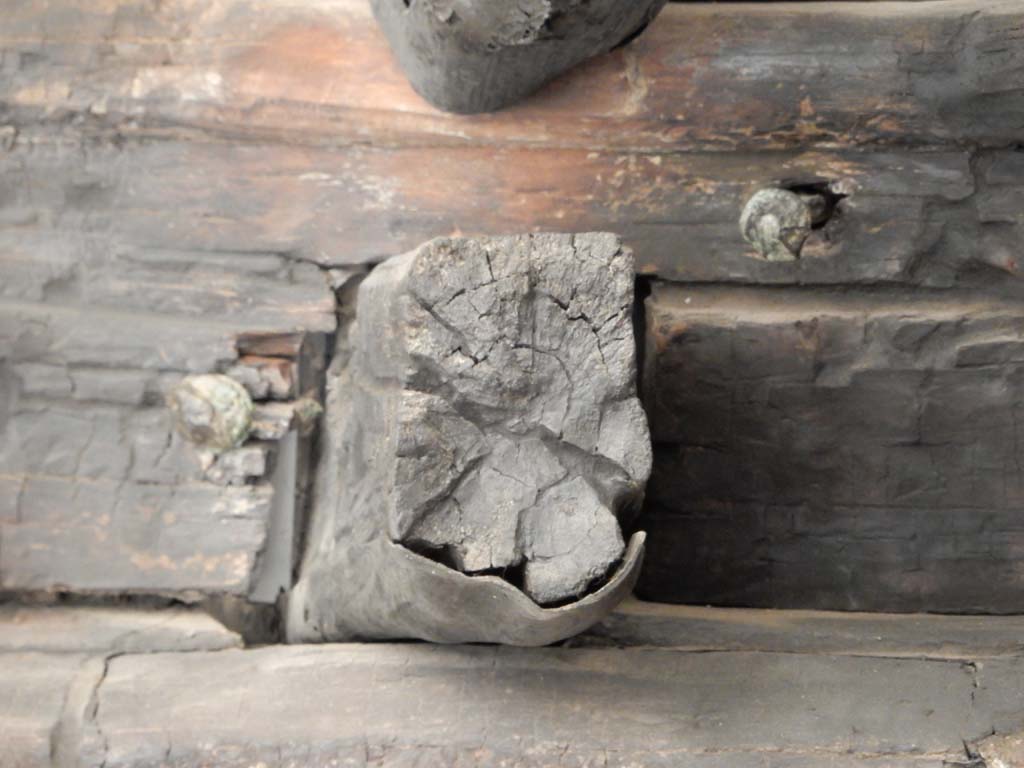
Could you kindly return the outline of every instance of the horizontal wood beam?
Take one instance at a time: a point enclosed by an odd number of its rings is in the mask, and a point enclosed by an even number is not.
[[[1018,142],[1024,132],[1024,7],[1016,0],[946,0],[927,2],[688,3],[670,5],[636,42],[572,71],[523,104],[495,114],[470,117],[447,115],[428,107],[407,85],[363,0],[323,0],[266,4],[256,13],[242,0],[169,1],[156,5],[140,0],[55,0],[41,7],[8,1],[0,37],[0,123],[13,128],[43,120],[67,121],[79,118],[124,131],[169,126],[302,143],[441,144],[521,144],[576,148],[611,147],[656,152],[703,148],[780,148],[811,145],[976,143],[995,147]]]
[[[12,499],[11,515],[0,518],[5,550],[0,577],[0,589],[29,591],[132,592],[173,594],[203,592],[248,595],[260,557],[266,547],[273,490],[267,485],[225,487],[204,483],[164,485],[103,478],[24,474],[0,475],[0,489]]]
[[[1007,202],[1024,195],[1021,154],[1013,151],[827,150],[650,154],[625,151],[521,147],[302,147],[167,137],[160,141],[133,139],[67,143],[27,130],[7,156],[0,155],[0,181],[9,192],[0,202],[0,218],[17,226],[0,237],[0,264],[12,275],[0,292],[18,300],[57,300],[246,320],[252,330],[331,330],[330,298],[323,277],[304,260],[327,266],[375,262],[439,235],[604,230],[617,232],[635,250],[639,272],[680,281],[792,284],[897,283],[939,287],[956,285],[967,272],[993,268],[994,283],[1020,283],[1024,216]],[[811,234],[800,261],[780,264],[761,262],[741,236],[739,218],[745,202],[759,187],[793,184],[832,184],[845,193],[828,223]]]
[[[361,762],[369,755],[383,764],[407,762],[480,768],[489,765],[627,765],[749,768],[762,765],[851,767],[875,764],[904,767],[941,764],[943,755],[963,754],[963,743],[991,730],[1020,727],[1011,713],[1019,707],[1022,672],[1018,660],[987,660],[972,677],[958,663],[781,654],[545,649],[528,653],[522,649],[377,645],[362,646],[274,647],[250,651],[125,656],[112,661],[100,692],[95,731],[107,738],[89,754],[103,753],[109,767],[134,768],[163,761],[185,765],[201,761],[238,765],[280,762]]]
[[[269,4],[256,14],[241,0],[167,1],[156,6],[137,0],[53,0],[45,14],[19,3],[1,30],[0,179],[9,192],[0,199],[0,224],[14,228],[1,257],[14,271],[13,298],[32,300],[73,288],[96,304],[140,268],[107,255],[135,249],[147,270],[176,251],[206,262],[251,251],[256,273],[295,258],[332,266],[376,261],[439,235],[614,230],[636,251],[640,271],[674,280],[828,284],[893,282],[948,287],[966,273],[994,267],[997,280],[1022,273],[1018,255],[1024,236],[1022,161],[1013,146],[1024,134],[1024,10],[1016,0],[674,4],[635,43],[575,70],[520,106],[490,115],[452,116],[431,109],[408,87],[362,0],[325,0]],[[849,192],[829,224],[812,234],[800,262],[778,265],[755,261],[737,226],[743,205],[757,188],[783,184],[835,184]],[[173,277],[149,300],[195,308],[244,308],[263,275],[230,280],[233,296],[191,295]],[[91,261],[56,242],[83,230],[102,243]],[[85,281],[62,285],[67,263],[84,265]],[[298,306],[297,328],[324,310]],[[275,287],[281,305],[294,306],[294,291]]]
[[[1020,300],[983,299],[975,291],[907,294],[849,290],[839,294],[753,288],[658,285],[646,300],[646,336],[642,396],[650,420],[655,461],[639,526],[650,535],[638,594],[645,599],[700,604],[956,613],[1017,613],[1024,597],[1021,562],[1024,448],[1020,403],[1024,402],[1024,318]]]

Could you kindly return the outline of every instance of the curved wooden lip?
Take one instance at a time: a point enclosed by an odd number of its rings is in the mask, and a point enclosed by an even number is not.
[[[614,599],[620,592],[623,585],[632,580],[634,584],[643,560],[646,532],[640,530],[631,536],[619,567],[604,586],[580,599],[563,606],[545,608],[539,605],[517,587],[499,577],[490,575],[471,576],[436,562],[416,553],[400,544],[389,542],[418,568],[428,568],[440,577],[463,582],[464,586],[471,589],[486,588],[500,593],[526,617],[542,621],[548,621],[555,617],[570,615],[600,604],[610,597]]]

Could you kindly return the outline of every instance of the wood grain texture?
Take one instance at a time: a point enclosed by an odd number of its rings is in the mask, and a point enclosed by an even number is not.
[[[1024,195],[1024,178],[1013,175],[1020,153],[1011,151],[923,150],[806,150],[760,153],[644,153],[520,147],[305,147],[170,136],[154,141],[139,137],[83,143],[40,132],[24,135],[0,162],[0,179],[10,191],[0,202],[0,220],[11,224],[0,236],[0,263],[11,278],[2,293],[28,300],[71,294],[120,306],[216,317],[230,310],[233,318],[320,330],[330,325],[325,281],[307,261],[326,266],[375,262],[439,235],[550,231],[614,230],[635,250],[639,272],[679,281],[818,284],[895,282],[940,287],[972,279],[979,269],[990,271],[992,283],[1018,284],[1022,268],[1017,256],[1024,229],[1012,201]],[[798,263],[768,264],[755,260],[739,229],[740,212],[751,193],[767,185],[832,183],[847,192],[827,225],[813,232]],[[143,280],[148,288],[137,295],[132,288]]]
[[[551,765],[666,768],[683,765],[705,768],[933,767],[964,753],[963,742],[1018,727],[1024,666],[1019,658],[988,660],[976,670],[957,661],[839,657],[785,653],[687,653],[655,650],[535,649],[342,644],[329,646],[281,646],[249,651],[125,656],[112,660],[98,695],[97,728],[106,743],[87,738],[87,747],[101,753],[108,768],[135,768],[155,764],[184,768],[198,761],[220,768],[239,768],[260,763],[423,765],[542,767]]]
[[[674,280],[788,283],[904,282],[943,287],[980,268],[1019,276],[1021,179],[1004,170],[991,179],[985,169],[1020,165],[1014,146],[1024,134],[1024,12],[1014,0],[904,3],[675,4],[637,42],[574,71],[519,107],[471,118],[443,114],[427,107],[403,80],[364,3],[352,0],[268,4],[254,12],[243,0],[175,0],[155,6],[136,0],[57,0],[45,14],[15,3],[0,37],[5,77],[1,79],[0,224],[20,231],[53,228],[108,237],[116,248],[278,254],[329,266],[373,262],[439,235],[612,229],[636,250],[641,271]],[[742,204],[759,186],[828,183],[850,190],[831,225],[815,233],[802,263],[771,266],[752,261],[737,228]]]
[[[206,635],[212,646],[186,652],[158,652],[162,644],[193,647],[180,631],[195,624],[171,620],[164,629],[138,616],[102,614],[88,618],[101,635],[135,627],[106,648],[90,642],[91,655],[18,652],[0,653],[0,729],[5,767],[66,766],[244,768],[258,765],[333,766],[483,766],[649,768],[933,768],[968,764],[971,751],[1009,760],[1019,752],[1022,669],[1018,618],[857,615],[684,608],[635,604],[624,606],[605,640],[643,641],[658,648],[515,648],[410,644],[291,646],[216,650],[227,633]],[[82,610],[51,609],[44,620],[51,625],[80,625]]]
[[[211,651],[242,647],[242,639],[207,614],[182,608],[168,608],[152,610],[122,607],[80,606],[20,606],[12,604],[0,608],[0,650],[3,654],[32,652],[59,653],[102,653],[111,654],[130,653]]]
[[[720,651],[811,654],[962,661],[1019,656],[1024,652],[1024,616],[947,616],[931,614],[898,614],[732,608],[649,603],[633,599],[620,604],[609,616],[570,642],[572,647],[644,647],[696,652]]]
[[[245,354],[294,358],[308,341],[333,332],[335,303],[326,266],[374,263],[437,235],[610,229],[622,235],[645,275],[681,282],[789,285],[793,293],[854,285],[865,291],[954,289],[950,302],[985,294],[1020,300],[1024,227],[1024,8],[1015,0],[944,0],[928,2],[674,3],[638,41],[569,73],[520,106],[491,115],[456,117],[427,108],[400,75],[362,0],[276,0],[256,6],[249,0],[54,0],[44,5],[0,0],[0,489],[0,527],[7,531],[36,515],[57,513],[20,491],[28,474],[56,475],[76,501],[87,483],[173,488],[196,479],[158,412],[163,393],[186,373],[229,369]],[[799,263],[767,264],[751,259],[737,224],[745,199],[762,185],[830,184],[845,191],[830,222],[813,234]],[[958,525],[959,548],[992,538],[982,519],[922,517],[900,535]],[[994,340],[963,354],[979,371],[1019,363],[1015,339]],[[160,588],[188,583],[239,592],[244,581],[221,571],[222,580],[166,579]],[[1008,514],[995,521],[1004,549],[1016,531]],[[966,483],[969,469],[937,451],[944,468]],[[260,536],[247,534],[243,548],[251,554]],[[658,419],[657,429],[671,429],[674,416]]]
[[[784,290],[660,286],[647,298],[647,349],[642,392],[657,450],[646,506],[639,524],[651,537],[638,593],[646,599],[781,608],[992,613],[1019,613],[1024,596],[1021,562],[1024,535],[1024,318],[1018,301],[990,301],[962,292],[912,296],[901,293],[808,294]]]
[[[4,555],[0,568],[0,585],[5,590],[175,594],[195,597],[202,593],[248,595],[260,557],[267,543],[272,490],[269,486],[225,487],[208,484],[167,485],[29,474],[6,479],[16,487],[16,518],[6,521],[0,529]]]
[[[428,107],[405,82],[362,0],[262,3],[257,11],[247,0],[175,0],[155,6],[141,0],[56,0],[43,9],[12,0],[3,0],[5,22],[0,38],[7,75],[0,83],[0,96],[12,126],[79,115],[110,125],[187,126],[242,135],[284,135],[304,142],[497,143],[662,150],[756,147],[779,148],[816,144],[926,144],[971,141],[998,146],[1019,141],[1024,118],[1022,10],[1017,0],[950,0],[921,3],[691,3],[670,5],[635,43],[573,71],[527,102],[501,113],[467,118],[443,114]]]
[[[247,595],[260,574],[272,524],[272,488],[267,479],[250,478],[251,486],[225,487],[206,482],[194,449],[175,433],[163,399],[186,374],[227,370],[248,359],[241,348],[264,348],[285,356],[255,360],[292,374],[276,397],[295,398],[300,387],[319,386],[300,377],[304,342],[334,330],[334,298],[323,273],[311,264],[293,261],[283,254],[127,247],[102,227],[90,228],[87,213],[58,228],[12,228],[0,233],[0,532],[0,588],[7,590],[174,594],[194,597],[200,593]]]

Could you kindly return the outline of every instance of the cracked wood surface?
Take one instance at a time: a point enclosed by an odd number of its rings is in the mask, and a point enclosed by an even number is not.
[[[1024,667],[1017,661],[990,661],[982,671],[959,663],[755,653],[681,653],[639,650],[520,650],[505,648],[394,646],[334,646],[166,656],[156,655],[114,658],[98,697],[107,768],[158,762],[184,766],[197,757],[197,741],[223,757],[223,765],[243,765],[263,755],[345,757],[381,750],[386,765],[402,752],[459,756],[467,765],[493,765],[503,759],[525,765],[557,764],[563,752],[567,764],[663,765],[733,754],[740,760],[778,751],[783,757],[922,756],[938,761],[979,736],[1015,725],[1007,712],[1024,708]],[[242,704],[244,716],[225,717]],[[253,696],[253,681],[259,681],[259,695]]]
[[[370,0],[372,11],[412,87],[431,104],[447,111],[466,114],[496,111],[521,100],[549,81],[587,59],[604,54],[641,34],[664,5],[666,0],[634,0],[628,3],[610,0],[579,3],[574,0],[521,0],[514,4],[471,1],[453,5],[407,2],[403,0]]]
[[[440,642],[497,642],[540,646],[582,630],[632,588],[642,535],[627,549],[619,524],[640,503],[651,463],[649,429],[636,393],[636,349],[632,322],[634,278],[632,255],[612,233],[578,233],[479,238],[440,238],[384,262],[359,285],[354,324],[339,335],[338,364],[332,368],[306,557],[288,605],[288,637],[295,641],[422,638]]]
[[[53,0],[45,9],[15,0],[0,0],[0,430],[1,540],[18,522],[25,456],[46,465],[75,500],[94,481],[173,485],[188,475],[188,463],[157,414],[159,399],[180,375],[236,365],[245,334],[265,332],[279,339],[331,332],[335,308],[320,265],[373,262],[438,234],[607,229],[621,232],[645,274],[681,281],[864,287],[867,294],[888,285],[966,289],[1020,300],[1024,217],[1024,154],[1013,149],[1023,135],[1021,6],[1014,0],[905,3],[676,4],[639,41],[577,70],[513,110],[471,118],[442,115],[424,106],[401,77],[361,0],[266,3],[257,12],[242,0]],[[825,227],[813,233],[800,262],[771,266],[749,259],[737,225],[747,195],[766,184],[837,182],[849,192]],[[1001,555],[1015,548],[1020,529],[1006,508],[992,515],[914,518],[926,530],[941,530],[934,563],[992,541]],[[979,408],[1004,374],[1011,389],[1019,356],[1012,337],[971,352],[964,365],[986,381]],[[116,537],[149,557],[161,531],[154,518],[115,521]],[[91,535],[73,539],[102,559],[104,529],[82,517]],[[849,526],[882,524],[879,507]],[[935,450],[937,468],[955,468],[956,459]],[[763,525],[767,517],[749,509],[738,517]],[[260,537],[245,535],[247,563]],[[1006,492],[1017,493],[1019,476],[1006,476]],[[827,520],[804,518],[820,533]],[[997,567],[978,583],[1005,576]]]

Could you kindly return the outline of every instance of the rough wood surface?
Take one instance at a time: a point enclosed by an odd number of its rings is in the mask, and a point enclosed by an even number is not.
[[[32,591],[63,590],[91,592],[226,593],[247,595],[261,554],[267,545],[272,490],[268,485],[236,488],[205,484],[162,485],[103,479],[25,475],[3,478],[16,499],[13,519],[2,520],[3,559],[0,563],[0,584],[4,589]]]
[[[156,610],[87,606],[73,607],[69,606],[51,607],[8,605],[0,608],[0,652],[93,653],[125,653],[211,651],[242,647],[241,637],[209,616],[197,611],[169,607]]]
[[[609,616],[569,643],[574,647],[653,647],[695,652],[712,651],[750,651],[776,653],[803,653],[874,657],[972,660],[1024,655],[1024,616],[955,616],[927,614],[892,614],[798,610],[770,610],[677,605],[645,602],[633,599],[620,604]]]
[[[0,206],[0,219],[31,233],[38,227],[103,233],[119,247],[284,253],[326,265],[374,261],[438,235],[611,230],[636,249],[641,271],[674,279],[793,283],[902,281],[942,286],[988,265],[1018,276],[1022,226],[1014,207],[1022,182],[1004,170],[995,182],[984,167],[1015,168],[1024,118],[1022,11],[1014,0],[915,3],[679,4],[667,9],[640,40],[560,80],[530,102],[498,115],[452,117],[428,109],[404,82],[362,1],[320,0],[309,5],[273,4],[252,15],[242,0],[162,3],[158,9],[132,0],[60,0],[43,15],[23,6],[11,9],[0,43],[9,77],[3,80],[5,147],[0,176],[11,190]],[[852,188],[831,225],[813,235],[805,261],[782,266],[752,263],[737,226],[745,199],[763,185],[831,182]],[[977,156],[976,146],[1008,150]]]
[[[167,393],[184,375],[228,369],[239,361],[246,343],[294,337],[294,350],[283,365],[295,367],[302,359],[302,340],[334,330],[334,297],[321,270],[277,253],[188,251],[182,248],[122,248],[78,218],[62,231],[8,229],[0,235],[0,393],[0,487],[0,584],[6,589],[51,590],[248,593],[255,577],[272,521],[270,483],[231,489],[205,482],[195,451],[174,432],[163,401]]]
[[[421,638],[438,642],[498,642],[541,646],[567,637],[592,623],[633,588],[643,536],[625,544],[619,522],[635,515],[651,465],[649,430],[636,393],[636,350],[632,323],[634,276],[632,256],[615,236],[604,232],[477,239],[438,239],[382,263],[360,284],[352,327],[342,329],[330,377],[306,557],[288,603],[288,637],[300,641]]]
[[[39,768],[53,766],[51,759],[60,744],[62,726],[70,700],[70,694],[78,676],[87,676],[93,685],[98,684],[100,678],[93,673],[103,671],[103,663],[91,658],[87,655],[73,654],[12,653],[0,655],[0,736],[0,760],[6,768]],[[79,720],[85,712],[78,711]]]
[[[1013,768],[1024,764],[1024,732],[999,736],[994,736],[978,745],[977,752],[984,761],[986,768]]]
[[[189,766],[202,757],[218,768],[293,761],[304,766],[437,764],[467,766],[697,766],[706,767],[922,765],[938,768],[944,759],[964,755],[963,743],[1015,727],[1024,701],[1024,668],[1018,659],[991,660],[982,665],[920,660],[761,653],[683,653],[679,652],[341,645],[173,655],[161,654],[113,659],[99,691],[96,724],[106,768],[150,765]]]
[[[141,0],[56,0],[45,7],[3,0],[5,22],[0,38],[7,75],[0,92],[9,124],[16,127],[43,119],[66,121],[75,117],[111,126],[190,127],[247,135],[278,135],[325,142],[516,143],[671,150],[699,146],[780,148],[819,143],[938,143],[968,140],[999,146],[1018,142],[1024,116],[1022,10],[1016,0],[951,0],[921,3],[691,3],[670,5],[637,41],[562,78],[529,102],[499,114],[468,118],[442,115],[425,104],[404,80],[363,0],[313,0],[303,3],[267,2],[254,14],[248,0],[175,0],[155,6]]]
[[[1024,225],[1012,201],[1024,195],[1018,152],[972,153],[963,150],[859,152],[831,150],[752,154],[717,153],[649,155],[629,152],[513,147],[301,147],[169,137],[155,142],[136,139],[80,145],[49,133],[24,138],[0,162],[0,176],[12,191],[0,204],[0,216],[15,224],[2,239],[1,264],[10,277],[2,294],[19,299],[62,301],[78,298],[102,304],[253,323],[318,330],[329,327],[326,287],[310,261],[326,266],[375,261],[440,234],[613,230],[635,249],[639,272],[677,280],[789,284],[885,282],[948,286],[990,273],[993,283],[1021,283],[1019,251]],[[825,226],[812,232],[800,261],[772,265],[755,259],[738,226],[745,202],[758,188],[784,183],[829,183],[848,191]]]
[[[990,768],[1016,766],[1024,676],[1019,645],[1019,618],[916,617],[689,609],[631,604],[615,615],[619,638],[670,640],[675,650],[587,648],[514,649],[476,646],[387,645],[279,646],[264,649],[151,653],[141,644],[87,653],[0,653],[0,762],[7,768],[249,768],[260,765],[311,768],[438,765],[591,768],[675,768],[680,765],[712,768],[982,768],[970,755],[984,754]],[[0,614],[0,636],[9,633],[10,612]],[[78,610],[50,609],[52,621]]]
[[[1019,302],[984,299],[960,293],[911,296],[883,291],[823,294],[763,289],[658,286],[647,300],[647,346],[642,390],[657,448],[642,526],[651,535],[639,593],[647,599],[772,607],[811,607],[871,610],[1019,613],[1024,600],[1021,543],[1024,539],[1024,317]]]
[[[335,328],[332,266],[372,262],[438,235],[612,229],[634,248],[641,272],[680,282],[792,285],[795,297],[813,286],[860,286],[868,293],[899,287],[952,288],[951,303],[982,294],[1020,301],[1024,228],[1024,36],[1024,11],[1016,0],[948,0],[914,3],[675,3],[634,43],[582,67],[510,111],[468,118],[440,114],[426,106],[404,81],[362,0],[251,3],[245,0],[53,0],[46,5],[0,0],[0,486],[0,571],[8,578],[8,537],[40,515],[19,495],[28,475],[56,476],[72,495],[100,483],[171,487],[196,475],[157,412],[163,395],[184,373],[232,369],[268,398],[302,393],[288,382],[303,345]],[[761,186],[823,185],[844,190],[828,223],[812,232],[799,262],[775,265],[753,260],[738,228],[742,205]],[[900,542],[918,533],[959,556],[988,541],[1007,558],[1019,532],[1010,501],[992,517],[952,513],[940,498],[940,514],[901,518]],[[929,461],[963,487],[980,488],[969,501],[983,512],[1000,479],[1015,478],[987,454],[972,467],[936,445],[886,446]],[[1020,361],[1016,335],[964,351],[963,365],[937,374],[983,387],[978,407],[998,401],[998,374]],[[880,510],[814,521],[815,530],[848,525],[865,541],[884,520]],[[159,536],[116,526],[109,541],[145,541],[148,554]],[[734,520],[755,530],[768,517],[738,506]],[[96,564],[105,553],[96,538],[73,541]],[[827,484],[879,481],[877,474],[836,476],[825,471]],[[999,449],[1005,423],[981,436],[982,451]],[[674,435],[658,448],[660,467],[674,465]],[[1004,579],[1002,566],[985,564],[986,579]],[[253,356],[288,358],[283,367],[252,360]],[[973,598],[956,579],[946,594]],[[929,375],[924,363],[906,375]],[[24,577],[40,584],[36,565]]]

